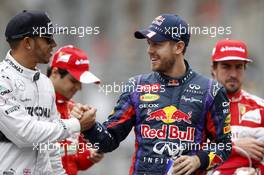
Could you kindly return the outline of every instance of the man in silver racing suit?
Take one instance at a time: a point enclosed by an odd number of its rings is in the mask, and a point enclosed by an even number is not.
[[[83,119],[72,118],[65,120],[61,120],[56,109],[54,89],[50,80],[36,68],[37,63],[48,63],[51,56],[51,51],[56,45],[51,33],[43,36],[33,32],[34,28],[46,27],[52,23],[45,13],[40,11],[23,11],[12,18],[7,25],[5,35],[11,49],[7,54],[6,57],[0,65],[0,150],[0,174],[32,174],[37,175],[42,174],[64,174],[61,163],[60,157],[54,143],[58,140],[62,140],[73,134],[86,129],[86,123],[89,119],[86,113],[82,113],[82,107],[81,105],[73,111],[72,116]]]

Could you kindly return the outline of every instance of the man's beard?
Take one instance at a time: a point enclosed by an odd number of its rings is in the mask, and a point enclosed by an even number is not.
[[[236,86],[231,87],[233,86],[226,88],[227,93],[232,94],[233,94],[239,91],[241,86],[242,85],[237,85],[239,86],[234,87]],[[232,79],[234,80],[228,80],[226,81],[227,83],[233,81],[235,81],[240,82],[236,79]]]
[[[240,88],[238,87],[236,88],[227,88],[229,89],[226,88],[227,93],[230,94],[234,94],[239,91]]]
[[[174,65],[176,61],[175,59],[170,59],[166,60],[160,64],[157,68],[153,67],[152,70],[160,73],[165,73],[173,69]]]

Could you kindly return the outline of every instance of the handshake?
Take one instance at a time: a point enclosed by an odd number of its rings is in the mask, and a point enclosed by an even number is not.
[[[73,108],[70,114],[70,116],[74,117],[78,119],[79,119],[81,130],[81,132],[87,130],[91,128],[95,125],[96,121],[96,108],[88,106],[89,105],[83,105],[79,103],[77,103]]]

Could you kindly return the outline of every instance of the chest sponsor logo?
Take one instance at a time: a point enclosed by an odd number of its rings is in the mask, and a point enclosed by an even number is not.
[[[48,108],[43,107],[39,106],[35,107],[27,107],[25,108],[28,112],[29,115],[34,116],[43,117],[50,118],[50,109]]]
[[[163,140],[167,138],[170,139],[177,139],[181,141],[194,141],[195,128],[191,127],[187,127],[186,131],[182,130],[180,130],[178,126],[172,125],[162,125],[162,128],[160,129],[151,128],[150,126],[146,124],[142,124],[141,127],[141,134],[143,138],[153,139],[157,138],[158,139],[163,139]]]
[[[194,84],[189,84],[189,88],[192,89],[199,90],[201,88],[200,85]]]
[[[153,108],[158,108],[159,106],[159,104],[140,104],[139,107],[140,109]]]
[[[230,124],[231,120],[231,114],[228,114],[226,117],[225,122],[226,124]]]
[[[164,152],[168,153],[169,156],[180,156],[182,153],[184,149],[182,145],[177,143],[169,142],[165,141],[161,141],[159,142],[158,142],[154,145],[153,150],[156,153],[162,155],[166,153]]]
[[[140,96],[140,100],[143,101],[147,102],[154,101],[158,100],[160,97],[159,95],[155,94],[145,94]]]
[[[139,92],[149,92],[147,93],[156,92],[165,92],[165,85],[157,84],[147,84],[143,85],[140,85],[139,90]]]
[[[189,93],[193,94],[197,94],[202,95],[203,93],[202,89],[201,91],[201,86],[196,84],[189,84],[188,88],[187,88],[183,91]]]
[[[194,102],[202,103],[202,100],[200,99],[198,99],[194,97],[186,97],[184,94],[181,98],[182,101],[193,103]]]
[[[146,121],[156,120],[158,121],[162,121],[162,122],[167,124],[175,122],[175,121],[180,122],[182,121],[188,123],[188,124],[192,124],[191,118],[192,112],[190,112],[187,114],[182,111],[178,109],[174,106],[168,106],[150,113],[149,115],[150,116],[146,118]]]
[[[15,106],[14,106],[6,110],[5,111],[5,112],[8,116],[9,114],[19,110],[20,108],[21,107],[17,105]]]
[[[257,109],[250,111],[246,112],[241,116],[241,120],[244,121],[248,121],[253,122],[259,124],[261,124],[261,117],[260,110],[258,109]]]
[[[230,133],[231,132],[231,128],[230,125],[228,125],[224,127],[223,130],[224,134]]]
[[[27,102],[33,100],[29,98],[24,98],[19,100],[22,102]]]
[[[144,156],[143,158],[143,162],[149,164],[153,165],[154,164],[161,164],[161,165],[165,164],[169,164],[169,160],[170,162],[171,158],[166,158],[154,157],[150,157]]]
[[[4,96],[5,95],[12,92],[12,90],[6,88],[0,85],[0,95]]]
[[[6,62],[17,71],[20,73],[23,73],[23,69],[14,63],[9,59],[5,59]]]

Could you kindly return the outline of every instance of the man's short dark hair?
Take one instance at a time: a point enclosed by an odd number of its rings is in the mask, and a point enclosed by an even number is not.
[[[212,65],[215,70],[218,64],[217,60],[216,62],[215,60]],[[246,69],[247,68],[247,64],[244,64],[244,68]]]
[[[65,77],[69,72],[68,71],[64,69],[58,68],[58,72],[61,76],[61,78]],[[51,73],[53,69],[53,67],[48,67],[47,70],[47,77],[50,77],[51,75]]]
[[[20,41],[24,38],[20,39],[22,38],[14,40],[9,40],[8,43],[11,49],[14,50],[12,49],[17,49],[20,43]]]

